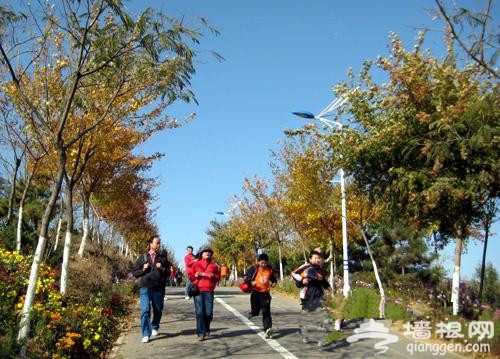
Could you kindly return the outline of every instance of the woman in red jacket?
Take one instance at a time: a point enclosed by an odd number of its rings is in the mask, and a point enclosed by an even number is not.
[[[200,293],[192,298],[194,298],[196,321],[196,330],[199,341],[203,341],[205,337],[210,335],[210,326],[213,316],[214,291],[217,283],[220,279],[220,270],[218,265],[212,261],[213,249],[206,247],[199,252],[199,260],[194,262],[193,262],[189,276],[192,283],[197,285]]]

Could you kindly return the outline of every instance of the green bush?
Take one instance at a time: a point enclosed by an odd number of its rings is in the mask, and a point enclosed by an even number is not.
[[[354,288],[351,294],[346,300],[342,313],[342,318],[375,318],[379,317],[379,304],[380,300],[378,294],[376,290],[372,288]]]
[[[278,281],[278,283],[275,288],[278,291],[285,294],[289,294],[293,296],[299,296],[300,289],[296,287],[295,283],[292,281],[287,279],[282,281]]]
[[[390,302],[389,301],[386,305],[386,317],[387,319],[398,320],[404,320],[409,318],[409,316],[406,310],[402,307],[394,303]]]

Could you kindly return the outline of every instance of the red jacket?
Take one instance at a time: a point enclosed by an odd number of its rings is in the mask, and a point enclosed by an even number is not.
[[[185,265],[186,273],[188,276],[189,277],[192,270],[192,265],[195,260],[195,256],[191,253],[185,255],[184,260]]]
[[[193,262],[189,276],[191,282],[197,284],[200,292],[210,292],[214,291],[217,283],[220,279],[220,271],[219,266],[215,262],[209,261],[205,259],[200,259]],[[197,277],[194,276],[197,272],[201,274]],[[210,279],[210,273],[213,273],[213,277]]]

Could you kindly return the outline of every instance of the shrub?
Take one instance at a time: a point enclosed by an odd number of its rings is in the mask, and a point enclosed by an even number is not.
[[[100,290],[87,293],[80,292],[77,296],[61,295],[56,284],[57,277],[54,269],[42,263],[40,268],[31,320],[30,337],[26,342],[27,357],[60,359],[65,358],[104,358],[112,346],[129,314],[131,306],[130,284],[112,284],[109,280],[96,286]],[[0,358],[18,358],[20,348],[16,341],[17,333],[17,318],[23,306],[32,258],[0,249]],[[92,288],[85,281],[93,276],[85,275],[80,277],[78,284],[85,288]]]
[[[278,283],[276,287],[276,289],[282,293],[294,296],[299,296],[300,289],[296,287],[295,283],[291,280],[289,279],[285,279],[282,281],[278,281]]]
[[[351,295],[349,295],[344,306],[342,313],[343,318],[358,318],[362,317],[369,318],[377,318],[379,315],[379,304],[380,300],[376,290],[372,288],[367,288],[362,287],[353,289]]]
[[[409,316],[406,310],[402,307],[401,306],[391,302],[387,302],[386,307],[386,317],[387,319],[398,320],[404,320],[409,318]]]

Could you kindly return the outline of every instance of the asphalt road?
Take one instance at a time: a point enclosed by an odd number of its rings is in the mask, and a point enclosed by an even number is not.
[[[350,320],[343,330],[341,339],[332,343],[326,343],[321,339],[334,330],[333,323],[323,323],[321,318],[327,318],[324,313],[316,313],[312,316],[300,314],[299,300],[274,293],[271,307],[273,319],[273,339],[266,339],[262,330],[262,316],[247,319],[246,314],[249,310],[249,295],[241,292],[236,287],[217,287],[214,308],[214,318],[211,329],[211,336],[202,342],[198,342],[195,330],[194,305],[192,300],[185,300],[182,287],[167,287],[167,297],[158,336],[152,338],[148,344],[141,343],[140,319],[138,305],[135,311],[131,328],[118,339],[108,359],[185,358],[263,358],[267,359],[322,358],[403,358],[463,358],[453,353],[440,354],[433,353],[430,349],[424,352],[410,352],[408,348],[415,342],[393,331],[383,334],[383,330],[371,331],[368,336],[359,333],[360,329],[378,325],[378,329],[390,327],[389,321]],[[385,347],[375,348],[386,339]]]

